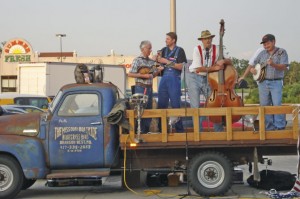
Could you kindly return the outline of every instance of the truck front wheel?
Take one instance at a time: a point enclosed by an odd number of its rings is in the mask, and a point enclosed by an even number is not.
[[[15,159],[9,156],[0,156],[0,198],[10,199],[15,197],[20,191],[22,187],[23,183],[23,173],[19,164]]]
[[[232,182],[233,168],[231,162],[223,154],[216,152],[206,152],[196,155],[192,160],[189,166],[188,179],[194,191],[203,196],[211,196],[224,195],[228,190],[231,186]]]
[[[22,190],[25,190],[31,187],[36,181],[35,179],[27,179],[24,177],[23,185],[22,186]]]

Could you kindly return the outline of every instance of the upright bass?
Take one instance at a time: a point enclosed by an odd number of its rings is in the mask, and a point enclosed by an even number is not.
[[[214,72],[208,73],[208,81],[210,85],[211,89],[211,93],[210,97],[206,101],[206,107],[239,107],[243,106],[243,103],[241,97],[237,95],[234,89],[238,77],[236,69],[230,64],[225,64],[224,69]],[[220,35],[219,54],[218,61],[224,59],[223,50],[223,38],[225,29],[224,28],[224,20],[222,19],[220,23]],[[218,123],[225,123],[225,116],[210,116],[209,118],[211,122]],[[241,117],[240,115],[232,115],[232,123],[239,121]]]

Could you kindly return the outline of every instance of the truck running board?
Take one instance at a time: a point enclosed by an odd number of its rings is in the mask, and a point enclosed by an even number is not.
[[[46,186],[51,187],[75,186],[97,186],[102,185],[102,177],[104,177],[109,176],[110,172],[110,169],[106,168],[104,169],[82,169],[62,170],[52,170],[50,174],[47,175],[47,179]]]
[[[52,170],[50,174],[48,174],[46,178],[49,179],[64,179],[76,178],[80,178],[99,177],[104,177],[109,176],[110,172],[110,169],[108,168],[104,168],[102,169],[77,169],[59,170]]]

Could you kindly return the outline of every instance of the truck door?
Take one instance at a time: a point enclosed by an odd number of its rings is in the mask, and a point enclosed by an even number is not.
[[[79,93],[73,93],[65,94],[58,105],[58,108],[55,109],[50,123],[49,142],[49,149],[50,167],[53,169],[74,168],[100,168],[104,165],[103,138],[103,127],[101,105],[101,97],[100,93],[94,92],[81,92]]]

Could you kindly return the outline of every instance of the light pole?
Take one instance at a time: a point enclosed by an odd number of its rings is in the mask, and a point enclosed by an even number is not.
[[[60,54],[61,56],[60,57],[62,63],[62,37],[66,37],[66,34],[55,34],[57,35],[55,36],[60,38]]]

